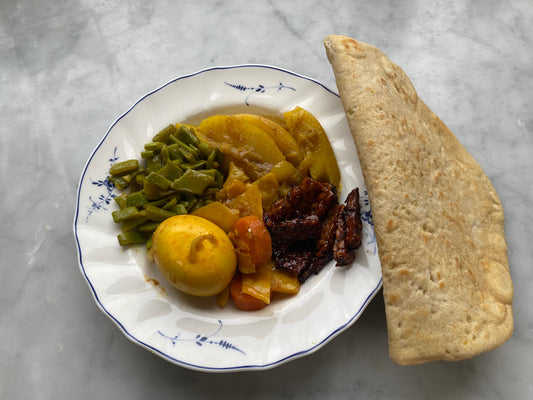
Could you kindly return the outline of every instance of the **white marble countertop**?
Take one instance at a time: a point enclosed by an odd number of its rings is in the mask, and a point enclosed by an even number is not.
[[[531,287],[533,178],[531,156],[533,150],[533,5],[530,0],[433,2],[415,1],[196,1],[59,1],[55,2],[3,0],[0,6],[0,181],[3,199],[0,242],[2,273],[0,284],[0,399],[42,399],[255,398],[320,399],[327,398],[434,399],[533,399],[533,320]],[[423,100],[439,115],[482,166],[501,196],[506,218],[505,225],[511,271],[515,287],[514,308],[515,330],[511,339],[500,348],[463,362],[434,362],[420,366],[401,367],[389,361],[383,300],[380,292],[352,327],[315,353],[267,371],[214,374],[193,371],[176,366],[131,343],[97,307],[79,270],[72,228],[78,180],[89,155],[115,119],[145,93],[178,76],[211,66],[251,63],[273,64],[313,78],[335,89],[334,78],[321,41],[329,33],[345,34],[377,46],[408,73]]]

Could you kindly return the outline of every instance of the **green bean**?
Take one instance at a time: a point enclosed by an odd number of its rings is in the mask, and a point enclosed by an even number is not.
[[[146,210],[146,214],[149,220],[153,221],[157,221],[159,222],[164,220],[175,215],[177,215],[171,211],[167,210],[164,210],[161,208],[153,206],[147,206],[145,210]]]
[[[174,144],[169,145],[166,147],[168,151],[170,160],[183,160],[183,158],[181,153],[179,150],[179,145],[176,143],[172,143]]]
[[[190,163],[194,163],[198,161],[198,158],[193,148],[183,143],[183,144],[179,146],[179,151],[182,155],[185,160],[186,160]]]
[[[147,169],[148,173],[153,172],[155,172],[162,168],[163,165],[162,162],[160,155],[155,154],[153,157],[147,159]]]
[[[181,165],[183,168],[190,169],[199,169],[203,168],[207,165],[207,161],[205,160],[198,160],[198,161],[191,163],[184,163]]]
[[[166,178],[165,176],[158,173],[150,172],[146,178],[147,181],[152,183],[162,189],[167,189],[171,185],[172,181]]]
[[[192,205],[188,211],[190,213],[191,213],[205,205],[205,199],[201,198],[198,198],[196,202]]]
[[[161,151],[161,150],[165,145],[164,143],[160,142],[149,142],[144,145],[144,149],[147,151],[152,151],[155,153],[157,153]]]
[[[198,152],[201,158],[206,159],[208,159],[207,158],[213,149],[208,143],[202,142],[199,141],[198,144],[193,145],[198,149]]]
[[[155,153],[153,150],[145,150],[140,153],[141,157],[141,158],[146,159],[150,159],[154,157]]]
[[[174,199],[175,197],[178,202],[180,200],[180,196],[176,194],[171,194],[173,195],[169,196],[156,200],[150,202],[145,204],[144,207],[145,209],[148,205],[149,206],[161,207],[165,205],[173,199]]]
[[[109,181],[113,183],[117,189],[122,190],[123,190],[128,186],[128,182],[122,177],[118,176],[109,176]]]
[[[140,211],[138,216],[135,216],[128,219],[123,222],[122,227],[122,231],[125,232],[130,231],[149,220],[145,212],[141,211]]]
[[[152,243],[153,237],[154,236],[150,235],[147,241],[146,246],[146,250],[150,250],[152,246]]]
[[[205,164],[206,169],[211,169],[215,167],[216,168],[215,163],[216,165],[216,152],[217,151],[213,150],[208,154],[206,161],[206,166]]]
[[[141,186],[138,182],[137,184],[137,178],[136,178],[134,179],[133,179],[129,186],[128,186],[130,190],[130,193],[134,193],[142,190],[142,184]]]
[[[135,183],[136,183],[138,174],[139,175],[144,175],[146,171],[143,167],[139,166],[139,167],[137,170],[130,173],[122,177],[128,184]]]
[[[179,203],[172,207],[172,211],[176,214],[178,215],[182,214],[186,214],[188,213],[188,209],[186,205],[183,203]]]
[[[144,173],[142,174],[137,174],[135,177],[135,181],[138,185],[142,186],[144,183],[146,175]]]
[[[150,201],[157,200],[162,198],[160,188],[154,184],[148,181],[144,177],[143,182],[143,190],[145,194],[147,199]]]
[[[129,219],[140,215],[139,210],[135,207],[131,206],[133,207],[126,207],[112,212],[112,215],[114,222],[122,222]]]
[[[161,156],[161,159],[164,165],[165,164],[168,162],[170,156],[169,155],[168,147],[166,145],[162,147],[160,152]]]
[[[178,200],[178,198],[177,197],[173,197],[172,199],[165,204],[163,205],[162,209],[165,210],[170,210],[177,204]]]
[[[126,206],[142,207],[148,202],[144,193],[140,191],[138,192],[133,192],[126,196]]]
[[[224,175],[217,169],[215,173],[215,180],[216,186],[219,190],[222,187],[225,179]]]
[[[144,235],[141,233],[137,231],[129,231],[127,232],[121,232],[117,237],[120,245],[123,246],[131,244],[143,243],[146,239]]]
[[[213,169],[202,169],[204,170],[200,170],[197,172],[210,176],[214,181],[216,176],[217,170]]]
[[[151,202],[162,199],[169,196],[177,194],[176,192],[170,188],[166,190],[162,189],[156,185],[150,182],[145,179],[143,189],[142,189],[146,196],[147,200]]]
[[[134,159],[130,159],[132,160],[128,160],[116,163],[111,166],[109,171],[110,175],[115,176],[121,176],[137,170],[139,166],[138,160]]]
[[[199,195],[209,186],[214,183],[214,179],[208,175],[192,169],[188,169],[182,176],[173,181],[171,187],[179,193],[189,193]]]
[[[177,130],[175,126],[172,124],[167,126],[167,127],[163,129],[157,134],[153,137],[152,141],[155,142],[159,142],[168,143],[169,139],[170,136],[175,134]]]
[[[200,170],[197,172],[210,176],[214,181],[214,185],[210,185],[216,188],[217,188],[217,192],[222,186],[224,181],[224,177],[222,173],[216,169],[212,168],[213,169],[206,169]]]
[[[121,209],[126,207],[127,205],[127,195],[124,193],[119,196],[115,197],[114,199],[117,204]]]
[[[161,222],[152,221],[148,221],[139,225],[137,229],[138,229],[139,232],[146,233],[152,233],[156,230],[160,223]]]
[[[166,166],[167,168],[166,173],[166,177],[172,181],[177,178],[183,174],[183,170],[180,166],[180,163],[176,161],[169,161]]]
[[[198,146],[199,142],[199,141],[195,133],[191,129],[183,125],[178,128],[177,133],[175,136],[182,142],[188,145],[191,145]]]

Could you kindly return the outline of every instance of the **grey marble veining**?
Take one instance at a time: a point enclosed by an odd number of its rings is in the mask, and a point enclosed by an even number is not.
[[[532,171],[533,131],[533,5],[530,0],[429,2],[423,1],[197,1],[25,1],[3,0],[0,4],[0,180],[2,186],[0,312],[0,399],[124,398],[262,398],[477,399],[532,399],[533,320],[531,287],[533,175]],[[325,55],[321,40],[329,33],[345,34],[377,46],[408,73],[423,100],[440,116],[483,167],[501,197],[506,217],[505,225],[514,290],[515,333],[504,346],[470,360],[454,363],[436,362],[421,366],[401,367],[389,361],[383,301],[379,293],[356,324],[317,352],[268,371],[225,374],[200,373],[174,366],[130,342],[96,306],[78,268],[72,225],[77,184],[87,159],[112,122],[143,94],[178,76],[211,66],[250,63],[272,64],[310,76],[335,89],[333,74]]]

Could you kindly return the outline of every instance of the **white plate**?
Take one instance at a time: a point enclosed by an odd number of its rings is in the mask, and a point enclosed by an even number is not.
[[[80,179],[73,227],[78,251],[80,269],[88,283],[98,306],[109,316],[129,339],[171,362],[190,369],[214,371],[254,370],[270,368],[317,350],[354,323],[381,286],[381,272],[370,210],[359,163],[340,99],[337,94],[315,80],[276,67],[259,65],[240,65],[206,69],[171,81],[144,96],[114,122],[89,158]],[[320,273],[309,278],[297,296],[278,299],[264,309],[254,312],[238,311],[232,304],[220,310],[212,298],[195,298],[184,295],[172,288],[160,274],[156,266],[147,260],[143,246],[124,249],[118,245],[116,236],[121,228],[112,221],[111,212],[118,208],[112,199],[120,193],[107,179],[109,167],[116,161],[137,158],[144,145],[161,129],[171,123],[185,121],[194,122],[210,114],[243,112],[273,115],[290,110],[300,105],[318,118],[329,137],[341,170],[340,201],[353,187],[360,187],[364,230],[363,243],[352,266],[339,268],[330,263]]]

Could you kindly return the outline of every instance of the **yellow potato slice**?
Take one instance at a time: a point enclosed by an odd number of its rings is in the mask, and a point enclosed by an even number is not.
[[[279,269],[275,269],[272,271],[271,284],[271,291],[280,293],[289,294],[293,295],[298,293],[300,288],[300,283],[298,278],[286,271]]]
[[[206,219],[214,223],[221,228],[224,232],[228,233],[232,227],[239,218],[240,212],[236,209],[230,208],[223,204],[219,202],[212,202],[195,210],[192,214]]]
[[[205,119],[201,122],[198,128],[199,136],[213,145],[217,146],[224,155],[226,163],[233,162],[242,169],[253,181],[269,172],[273,166],[286,159],[274,141],[265,131],[254,124],[236,116],[226,115],[216,115]]]
[[[248,294],[261,300],[267,304],[270,304],[272,270],[274,265],[273,261],[269,260],[268,262],[257,267],[255,273],[245,274],[242,275],[242,292]]]
[[[297,141],[304,154],[304,158],[301,167],[308,168],[311,176],[315,179],[323,182],[327,181],[338,187],[340,180],[340,173],[335,155],[324,130],[318,120],[312,114],[300,107],[296,107],[294,110],[284,113],[284,116],[288,132],[290,132]]]
[[[288,161],[297,166],[302,161],[303,157],[299,146],[297,142],[290,133],[277,123],[265,117],[251,114],[238,114],[234,116],[252,124],[263,130],[265,132],[273,139],[279,149],[285,156]]]

